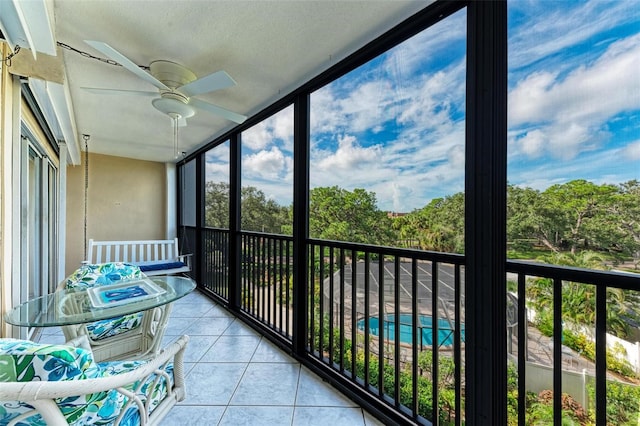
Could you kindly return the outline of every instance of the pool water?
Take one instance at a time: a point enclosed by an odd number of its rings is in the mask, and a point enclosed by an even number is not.
[[[433,320],[431,316],[425,315],[418,315],[419,325],[418,338],[422,337],[422,346],[432,346],[433,342],[433,334],[432,330]],[[438,346],[452,346],[454,341],[454,336],[453,325],[447,319],[441,318],[438,321]],[[413,319],[411,314],[399,314],[400,324],[400,343],[413,344]],[[395,315],[387,315],[384,321],[384,339],[395,340]],[[371,334],[375,336],[379,336],[379,317],[371,317],[369,320],[369,329]],[[359,330],[364,331],[365,322],[363,318],[356,323]],[[461,323],[461,338],[464,342],[464,325]]]

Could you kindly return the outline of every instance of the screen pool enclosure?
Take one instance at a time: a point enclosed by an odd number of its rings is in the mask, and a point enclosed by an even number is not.
[[[451,263],[421,260],[412,262],[401,259],[361,259],[354,255],[354,261],[346,262],[338,256],[330,254],[325,257],[324,271],[318,271],[325,277],[318,290],[324,295],[322,311],[317,315],[324,315],[334,327],[352,326],[356,331],[392,344],[397,339],[399,344],[410,346],[414,344],[421,350],[434,346],[434,324],[437,329],[437,348],[452,348],[457,337],[456,326],[459,327],[460,343],[465,342],[464,309],[464,268]],[[414,317],[416,324],[415,331],[413,325]]]
[[[428,315],[418,315],[417,337],[417,341],[420,346],[432,346],[434,341],[433,334],[433,318]],[[437,323],[438,333],[438,347],[443,347],[452,346],[454,341],[454,328],[447,318],[440,318]],[[411,314],[400,314],[399,319],[400,343],[405,344],[412,345],[414,340],[413,333],[413,318]],[[383,333],[384,339],[394,341],[396,334],[396,316],[387,314],[383,322]],[[372,336],[380,336],[380,319],[372,316],[369,320],[369,331]],[[359,319],[357,325],[359,330],[364,332],[365,324],[365,319]],[[464,341],[464,325],[461,324],[461,340]]]

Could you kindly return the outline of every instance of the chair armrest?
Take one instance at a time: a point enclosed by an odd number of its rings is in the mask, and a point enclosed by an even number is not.
[[[187,254],[183,254],[178,256],[178,260],[184,263],[191,269],[191,261],[193,254],[191,253]]]
[[[0,400],[20,400],[31,404],[32,401],[62,398],[105,391],[121,387],[143,379],[153,373],[173,358],[174,362],[174,382],[176,387],[184,387],[184,368],[183,363],[184,351],[189,340],[189,336],[183,335],[176,341],[164,349],[148,361],[133,370],[126,373],[108,377],[67,381],[4,382],[0,388]]]
[[[91,352],[92,350],[90,343],[87,336],[83,334],[71,339],[66,342],[65,341],[65,345],[72,346],[77,348],[81,348]]]

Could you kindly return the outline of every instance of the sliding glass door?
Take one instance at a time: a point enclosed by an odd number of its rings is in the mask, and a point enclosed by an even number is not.
[[[52,162],[45,149],[31,133],[28,129],[23,128],[22,134],[20,186],[21,190],[20,205],[20,249],[21,253],[20,278],[20,303],[36,298],[54,291],[56,286],[57,268],[57,257],[56,244],[57,240],[58,184],[58,172],[57,165]],[[33,330],[20,331],[28,338],[33,334]]]

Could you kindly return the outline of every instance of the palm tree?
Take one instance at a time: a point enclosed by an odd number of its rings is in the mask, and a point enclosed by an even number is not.
[[[582,283],[563,281],[562,286],[562,316],[575,325],[585,325],[593,328],[596,319],[595,302],[595,286]],[[629,331],[629,325],[625,320],[626,313],[635,311],[630,306],[636,306],[636,297],[621,289],[609,288],[607,292],[607,331],[621,338],[626,337]],[[590,251],[583,251],[575,253],[563,252],[553,253],[537,259],[548,263],[566,266],[601,270],[605,269],[604,260],[600,254]],[[552,309],[553,287],[550,279],[534,279],[528,292],[535,301],[533,305],[539,309]]]

